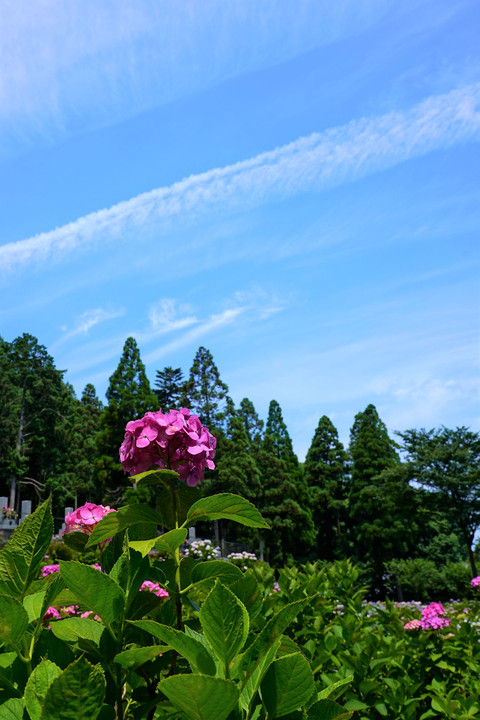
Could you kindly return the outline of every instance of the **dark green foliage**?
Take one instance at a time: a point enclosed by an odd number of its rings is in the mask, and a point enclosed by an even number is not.
[[[102,415],[98,439],[99,459],[97,465],[99,482],[105,489],[105,498],[110,504],[117,505],[121,503],[124,490],[128,485],[119,461],[118,450],[124,438],[126,422],[142,417],[148,411],[158,410],[158,401],[149,384],[137,344],[134,338],[129,337],[125,343],[119,365],[111,377],[106,395],[109,402]]]
[[[305,556],[311,552],[315,539],[308,489],[303,476],[286,427],[279,404],[273,400],[270,404],[265,433],[261,449],[258,454],[258,465],[261,473],[262,491],[260,500],[262,512],[272,527],[273,532],[265,537],[269,560],[274,564],[285,563],[288,558]]]
[[[407,454],[408,479],[415,481],[436,494],[443,507],[459,527],[468,554],[473,576],[478,574],[472,547],[475,533],[480,526],[480,434],[469,431],[465,426],[452,429],[443,428],[439,430],[410,430],[399,434],[403,441],[403,448]]]
[[[248,442],[248,449],[254,452],[259,449],[260,449],[263,437],[264,422],[259,417],[252,402],[247,398],[243,398],[237,412],[239,417],[242,419]]]
[[[213,360],[212,354],[205,347],[200,347],[196,354],[191,368],[189,378],[185,386],[185,393],[189,400],[191,410],[200,417],[202,424],[208,427],[211,432],[215,429],[221,429],[225,418],[228,387],[220,378],[220,374]]]
[[[10,343],[0,340],[0,359],[2,402],[0,430],[2,457],[1,481],[4,491],[10,485],[10,505],[14,504],[16,496],[18,504],[17,484],[21,483],[23,497],[35,497],[34,490],[40,493],[47,478],[55,472],[59,458],[58,450],[64,395],[65,390],[62,381],[63,372],[56,369],[53,360],[42,345],[32,335],[24,334]]]
[[[404,552],[398,552],[397,543],[402,538],[409,539],[404,527],[409,527],[411,516],[411,509],[409,505],[412,496],[407,477],[402,471],[395,444],[389,437],[385,426],[373,405],[368,405],[364,412],[357,413],[351,430],[350,445],[351,475],[349,491],[349,513],[351,538],[353,555],[359,561],[373,564],[373,583],[381,588],[383,563],[389,558],[401,556]]]
[[[317,549],[318,557],[333,560],[334,556],[340,556],[344,547],[345,526],[346,518],[346,498],[347,488],[346,484],[347,456],[342,444],[339,440],[337,431],[327,416],[322,416],[320,420],[306,457],[304,468],[305,481],[309,489],[313,518],[317,535]]]
[[[84,390],[80,402],[73,398],[70,404],[70,412],[66,413],[63,426],[64,440],[64,451],[61,466],[61,472],[50,479],[48,484],[52,492],[56,514],[61,514],[62,508],[66,505],[72,504],[75,508],[87,501],[99,501],[101,497],[98,493],[95,466],[97,458],[97,434],[102,411],[102,404],[97,396],[93,384],[87,384]]]
[[[171,409],[180,409],[184,403],[184,382],[182,369],[169,366],[160,371],[156,372],[155,388],[154,391],[159,403],[159,407],[164,413]]]

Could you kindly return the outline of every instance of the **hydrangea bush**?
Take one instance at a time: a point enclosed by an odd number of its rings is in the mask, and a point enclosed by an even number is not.
[[[265,599],[265,593],[252,570],[244,572],[230,562],[179,556],[191,525],[225,518],[252,528],[269,529],[255,506],[241,497],[227,493],[195,500],[190,489],[202,480],[205,469],[213,469],[216,441],[197,417],[186,410],[152,413],[128,423],[120,452],[121,463],[135,485],[161,485],[162,512],[140,503],[114,509],[88,503],[67,516],[63,540],[75,558],[45,563],[54,528],[49,501],[45,501],[17,529],[0,554],[0,717],[15,720],[64,720],[80,717],[92,720],[248,720],[293,716],[302,718],[349,717],[336,701],[340,691],[315,678],[305,654],[296,646],[285,647],[287,627],[312,600],[308,595],[272,612]],[[94,551],[98,560],[93,567],[80,561]],[[150,554],[153,549],[163,555],[162,561]]]

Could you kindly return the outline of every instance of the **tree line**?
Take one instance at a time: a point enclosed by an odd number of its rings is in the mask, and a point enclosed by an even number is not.
[[[11,505],[27,498],[38,500],[51,492],[54,514],[61,515],[65,506],[99,501],[113,506],[141,500],[156,504],[162,500],[146,488],[134,490],[120,467],[118,452],[127,422],[148,412],[188,406],[218,439],[215,471],[208,471],[199,493],[235,492],[254,502],[273,528],[261,538],[268,560],[277,566],[293,559],[302,560],[351,558],[368,567],[373,585],[382,589],[388,562],[409,558],[428,558],[440,563],[468,558],[473,576],[477,574],[473,543],[480,519],[480,435],[464,427],[427,430],[408,429],[391,439],[373,404],[356,414],[346,449],[329,417],[321,416],[304,463],[298,461],[278,402],[271,400],[265,424],[249,399],[245,398],[236,407],[208,349],[200,346],[186,378],[180,368],[167,367],[157,371],[153,388],[148,379],[135,338],[127,338],[118,366],[109,381],[105,406],[88,383],[79,399],[43,345],[26,333],[11,342],[0,339],[0,389],[2,402],[0,416],[0,494],[9,496]],[[257,546],[259,538],[250,530],[225,523],[219,530],[229,539]]]

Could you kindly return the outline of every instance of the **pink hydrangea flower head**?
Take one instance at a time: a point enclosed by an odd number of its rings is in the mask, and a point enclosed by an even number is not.
[[[216,449],[216,440],[206,427],[203,427],[198,416],[190,415],[190,410],[183,407],[180,411],[172,410],[168,413],[156,412],[147,412],[143,418],[129,422],[126,427],[125,437],[119,452],[120,460],[125,472],[134,475],[156,468],[167,468],[179,473],[180,480],[184,481],[190,486],[196,486],[203,478],[205,469],[214,469],[214,460]]]
[[[471,580],[471,587],[474,588],[479,588],[480,586],[480,576],[477,576]]]
[[[116,512],[110,507],[87,502],[76,510],[65,517],[65,529],[64,533],[79,531],[87,534],[91,534],[94,528],[103,517],[111,512]]]
[[[429,605],[422,609],[422,617],[432,617],[440,615],[445,615],[445,608],[441,603],[433,602],[429,604]]]
[[[421,629],[422,625],[421,621],[417,619],[413,619],[405,624],[404,627],[405,630],[417,630]]]

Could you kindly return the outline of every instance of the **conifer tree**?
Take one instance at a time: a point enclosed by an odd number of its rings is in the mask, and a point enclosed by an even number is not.
[[[190,409],[199,416],[203,424],[212,431],[222,429],[225,420],[226,402],[228,387],[220,378],[220,374],[213,360],[212,354],[205,347],[200,347],[195,356],[190,372],[189,379],[185,385],[185,391],[190,403]]]
[[[124,438],[126,422],[141,417],[148,411],[154,411],[158,409],[158,399],[151,389],[136,341],[133,337],[128,337],[125,343],[119,364],[111,377],[106,395],[109,402],[102,415],[98,440],[99,456],[98,466],[100,483],[106,487],[106,500],[112,504],[117,505],[122,501],[124,490],[127,486],[119,460],[119,448]]]
[[[338,432],[328,417],[321,416],[305,461],[304,470],[305,480],[310,492],[312,512],[317,538],[317,547],[318,557],[332,560],[340,555],[343,549],[342,542],[345,528],[346,502],[346,483],[347,455],[338,437]]]
[[[258,455],[258,463],[261,475],[262,491],[260,499],[262,512],[272,527],[272,531],[264,535],[270,561],[275,564],[284,563],[291,557],[301,557],[310,553],[314,544],[315,537],[308,492],[299,464],[278,403],[271,400],[262,447]]]
[[[381,587],[384,562],[392,557],[398,556],[393,539],[397,537],[403,521],[400,512],[395,516],[395,507],[391,503],[391,499],[395,494],[408,495],[408,485],[397,472],[392,473],[400,464],[396,443],[390,439],[386,427],[379,417],[376,409],[371,403],[364,411],[357,414],[351,430],[350,443],[351,478],[349,492],[349,516],[351,527],[351,538],[354,555],[358,561],[371,563],[374,575],[373,580],[377,587]]]
[[[22,497],[33,497],[30,489],[42,487],[48,478],[55,470],[55,464],[58,457],[58,435],[61,422],[61,410],[63,387],[63,372],[56,369],[52,358],[35,337],[25,333],[10,343],[1,340],[0,347],[1,364],[3,368],[1,385],[4,408],[0,429],[4,454],[2,458],[2,486],[10,485],[10,506],[14,506],[17,498],[17,486],[20,481],[23,487]]]
[[[161,371],[157,371],[154,391],[158,399],[159,406],[165,413],[172,409],[180,409],[184,403],[184,381],[183,374],[181,369],[168,366]]]
[[[242,420],[247,438],[248,442],[248,448],[253,452],[258,451],[262,445],[263,435],[264,423],[259,417],[252,402],[248,398],[244,398],[241,402],[238,411],[238,417]]]

